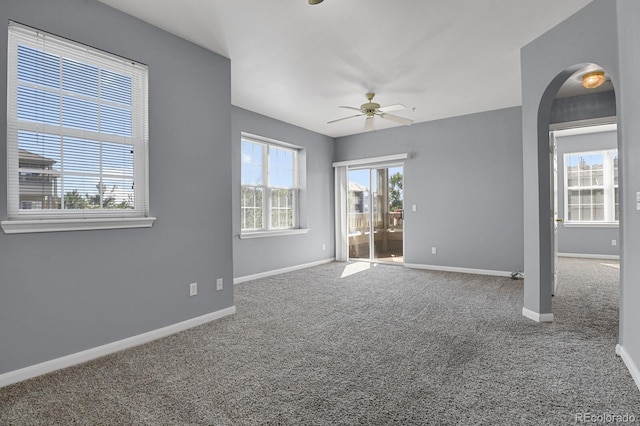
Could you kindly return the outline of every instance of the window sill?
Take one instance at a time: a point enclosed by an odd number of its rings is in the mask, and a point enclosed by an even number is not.
[[[117,218],[99,218],[77,219],[62,219],[22,220],[7,220],[0,222],[0,224],[6,234],[30,233],[49,232],[114,229],[135,228],[146,228],[151,227],[156,218],[154,217],[141,217],[123,218],[119,217]]]
[[[566,222],[561,225],[567,228],[619,228],[619,223],[606,222],[600,223],[588,222],[582,223],[570,222]]]
[[[242,233],[238,235],[240,239],[248,239],[270,237],[296,235],[305,234],[309,232],[309,228],[301,228],[299,229],[292,229],[272,231],[263,231]]]

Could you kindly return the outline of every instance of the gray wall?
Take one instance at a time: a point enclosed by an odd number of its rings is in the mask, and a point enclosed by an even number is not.
[[[410,159],[405,160],[405,263],[501,271],[519,271],[523,270],[521,138],[521,108],[510,108],[345,137],[336,139],[336,160],[341,161],[409,152]],[[437,255],[431,255],[431,249],[437,247]],[[417,206],[417,212],[410,211],[413,204]]]
[[[232,184],[234,277],[238,278],[317,261],[334,258],[334,172],[332,166],[334,151],[334,139],[233,106],[232,111],[232,154],[233,173]],[[306,173],[301,170],[302,184],[300,195],[301,206],[300,219],[301,227],[310,229],[307,234],[279,236],[241,240],[238,236],[240,232],[240,149],[242,132],[249,133],[302,147],[303,155],[306,159]]]
[[[0,5],[0,22],[16,21],[147,64],[149,68],[150,130],[150,210],[158,219],[151,229],[62,232],[13,235],[0,234],[0,374],[125,338],[232,306],[233,302],[231,238],[231,142],[230,61],[92,0],[1,0]],[[6,219],[6,132],[0,133],[0,219]],[[6,99],[7,27],[0,34],[0,99]],[[6,128],[6,104],[0,103],[0,129]],[[189,282],[199,282],[199,295],[188,297]],[[214,283],[219,276],[225,280],[225,290],[215,292]]]
[[[621,255],[621,309],[620,342],[635,364],[636,368],[640,368],[640,310],[637,305],[640,300],[640,232],[640,212],[636,208],[636,194],[640,189],[640,139],[640,83],[637,78],[640,67],[640,27],[637,22],[640,15],[640,3],[636,0],[616,0],[620,59],[618,118],[619,146],[621,150],[622,195],[621,228],[622,238]],[[640,385],[640,378],[636,378],[636,383]]]
[[[607,91],[598,93],[555,99],[552,106],[550,119],[550,123],[561,123],[616,116],[616,100],[614,91]]]
[[[605,68],[618,92],[618,58],[615,2],[607,0],[595,0],[571,17],[523,48],[521,52],[523,151],[522,167],[524,175],[524,237],[525,281],[524,304],[526,309],[539,314],[548,314],[552,312],[551,299],[552,276],[551,271],[551,242],[549,145],[548,135],[552,106],[556,93],[565,80],[585,64],[595,63]]]
[[[640,66],[640,27],[636,24],[640,13],[640,3],[635,0],[595,0],[573,16],[522,49],[521,58],[523,101],[523,152],[525,225],[524,229],[525,279],[524,303],[526,308],[537,313],[551,313],[551,291],[549,197],[548,127],[553,99],[560,85],[583,64],[595,63],[603,67],[610,77],[615,87],[618,128],[619,173],[621,194],[620,231],[620,344],[629,357],[628,361],[637,369],[640,364],[640,311],[637,307],[640,296],[640,263],[636,261],[640,255],[640,213],[636,209],[636,192],[640,191],[640,167],[640,146],[637,142],[640,138],[640,83],[636,77]]]
[[[618,227],[580,227],[559,225],[558,230],[558,249],[559,253],[595,255],[619,255],[619,245],[612,246],[612,239],[618,243],[619,237]],[[564,196],[564,153],[591,151],[603,149],[617,149],[617,133],[613,131],[558,137],[557,141],[558,175],[558,216],[566,220]]]
[[[619,172],[621,197],[620,236],[621,269],[620,344],[629,356],[629,361],[637,367],[640,363],[640,311],[637,306],[640,295],[640,263],[636,261],[640,255],[640,213],[636,209],[636,192],[640,190],[640,146],[637,142],[640,138],[640,83],[637,78],[637,71],[640,67],[640,27],[636,24],[640,13],[640,3],[635,0],[595,0],[582,10],[541,37],[522,49],[523,115],[523,156],[525,207],[525,307],[537,313],[551,313],[550,281],[549,204],[548,136],[549,112],[557,89],[581,64],[596,63],[603,67],[612,79],[616,92],[616,104],[618,127]]]

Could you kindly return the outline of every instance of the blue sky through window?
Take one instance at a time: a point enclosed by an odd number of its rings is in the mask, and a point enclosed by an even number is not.
[[[254,143],[243,140],[242,142],[241,159],[242,162],[241,167],[241,185],[250,185],[255,186],[262,185],[262,180],[263,172],[262,167],[263,151],[266,147],[262,144]]]
[[[295,185],[295,179],[294,172],[295,168],[294,159],[295,156],[292,150],[270,146],[269,151],[269,186],[279,188],[293,188]]]
[[[575,167],[579,166],[581,162],[584,162],[584,165],[588,166],[592,166],[596,165],[603,166],[604,158],[603,154],[577,154],[573,155],[567,156],[567,166],[571,167]]]
[[[370,187],[370,169],[358,169],[354,170],[349,170],[349,182],[352,182],[367,188],[369,191]],[[389,178],[395,174],[404,172],[402,167],[390,167],[388,171]]]

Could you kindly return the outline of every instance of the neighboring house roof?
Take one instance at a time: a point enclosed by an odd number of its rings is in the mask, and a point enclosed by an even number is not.
[[[349,191],[358,192],[367,192],[368,190],[369,189],[364,186],[355,182],[351,182],[350,180],[349,185]]]
[[[56,161],[40,155],[31,152],[23,149],[19,149],[19,161],[23,161],[37,164],[48,165],[53,165]]]

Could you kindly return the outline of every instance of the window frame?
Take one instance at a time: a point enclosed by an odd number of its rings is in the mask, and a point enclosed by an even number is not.
[[[240,143],[240,198],[239,202],[240,212],[240,232],[239,237],[242,239],[301,234],[307,233],[309,229],[301,228],[300,214],[301,170],[302,147],[276,140],[242,132]],[[286,150],[293,152],[293,184],[291,188],[278,187],[270,184],[269,180],[270,168],[269,159],[271,148]],[[261,212],[263,228],[243,229],[243,187],[253,187],[262,189],[263,199]],[[242,146],[246,142],[262,146],[262,169],[261,178],[262,184],[244,184],[242,180],[243,163],[242,158]],[[273,190],[285,189],[292,191],[293,226],[289,227],[272,227],[272,200]]]
[[[7,76],[7,220],[0,222],[5,233],[47,232],[79,230],[150,227],[156,218],[149,215],[148,172],[148,66],[14,22],[9,22],[8,31]],[[133,182],[134,205],[132,209],[117,208],[113,209],[23,209],[20,201],[19,150],[18,136],[19,132],[32,132],[37,135],[50,135],[62,138],[88,138],[102,144],[111,142],[130,147],[133,151]],[[18,114],[18,87],[28,87],[48,93],[58,93],[71,99],[72,94],[66,95],[64,87],[50,88],[18,80],[18,53],[20,45],[103,70],[120,74],[125,67],[131,78],[131,136],[115,136],[100,130],[88,131],[58,125],[19,119]],[[99,168],[92,171],[92,175],[99,175],[100,182],[109,176],[102,169],[102,159]],[[62,172],[51,172],[46,175],[61,178],[66,175]]]
[[[564,227],[619,227],[619,220],[615,219],[616,208],[615,195],[616,188],[619,193],[619,185],[615,183],[615,159],[619,156],[617,148],[609,148],[605,149],[599,149],[569,152],[563,153],[564,209],[564,215],[566,219],[563,223]],[[571,157],[587,156],[590,155],[603,155],[603,182],[602,186],[603,192],[603,204],[604,216],[603,220],[569,220],[569,192],[572,190],[578,190],[595,187],[592,185],[581,185],[569,187],[568,158]]]

